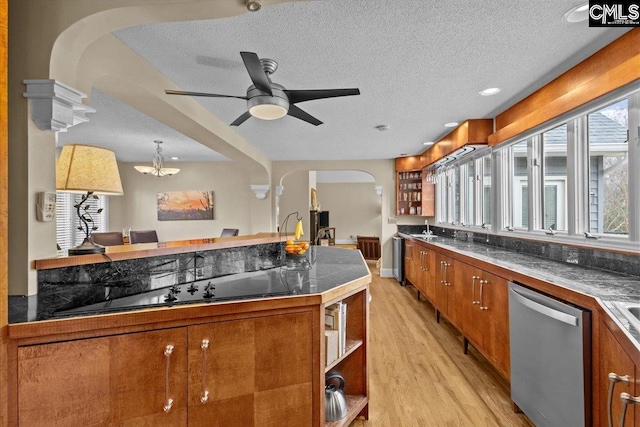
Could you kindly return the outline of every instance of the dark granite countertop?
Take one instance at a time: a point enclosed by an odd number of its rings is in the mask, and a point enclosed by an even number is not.
[[[600,305],[604,307],[635,342],[636,347],[640,350],[640,332],[631,327],[628,321],[612,303],[621,302],[640,303],[640,277],[577,265],[568,262],[564,263],[480,243],[438,236],[429,239],[413,238],[426,241],[435,246],[458,252],[466,256],[474,258],[539,279],[552,284],[596,298]]]
[[[135,310],[145,308],[207,303],[219,303],[249,299],[257,299],[301,295],[320,294],[339,286],[371,274],[359,251],[348,249],[312,246],[304,256],[286,257],[282,266],[264,270],[228,275],[210,279],[198,280],[157,289],[53,313],[52,318],[61,318],[101,314]],[[9,307],[11,323],[15,323],[34,320],[29,318],[19,307],[13,307],[10,302]]]

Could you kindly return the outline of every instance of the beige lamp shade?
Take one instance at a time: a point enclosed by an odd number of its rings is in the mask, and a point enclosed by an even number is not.
[[[80,144],[68,144],[63,147],[56,165],[56,190],[73,193],[81,193],[92,192],[97,195],[122,195],[123,191],[116,159],[114,152],[103,148]]]

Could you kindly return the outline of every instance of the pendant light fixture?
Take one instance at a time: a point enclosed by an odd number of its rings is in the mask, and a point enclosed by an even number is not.
[[[144,174],[150,174],[158,177],[169,176],[177,174],[181,170],[177,168],[164,168],[164,159],[162,155],[162,150],[160,146],[163,142],[159,140],[156,140],[153,142],[157,144],[156,153],[153,157],[153,166],[134,166],[136,170]]]

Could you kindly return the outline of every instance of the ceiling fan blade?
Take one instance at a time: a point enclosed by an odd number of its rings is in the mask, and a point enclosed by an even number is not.
[[[246,100],[248,99],[247,97],[237,96],[224,95],[216,94],[205,93],[195,92],[177,91],[173,90],[165,90],[165,93],[169,95],[177,95],[200,96],[206,97],[229,98],[234,98]]]
[[[333,89],[311,90],[284,90],[289,99],[289,103],[292,104],[313,100],[336,97],[359,95],[360,93],[359,88],[351,88],[347,89]]]
[[[247,119],[251,117],[251,115],[249,111],[247,111],[244,113],[235,120],[230,126],[238,126],[245,122]]]
[[[294,105],[290,104],[289,109],[287,114],[314,125],[317,126],[324,123],[323,122],[312,116],[304,111],[298,107]]]
[[[252,52],[240,52],[246,68],[250,77],[256,88],[273,96],[270,82],[257,55]]]

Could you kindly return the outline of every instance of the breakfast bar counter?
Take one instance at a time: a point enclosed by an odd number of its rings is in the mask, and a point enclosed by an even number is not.
[[[286,255],[278,235],[264,235],[249,242],[245,239],[202,242],[145,249],[146,258],[136,251],[107,251],[110,260],[87,264],[72,257],[62,258],[63,266],[39,269],[38,318],[8,325],[10,406],[9,424],[36,426],[98,425],[229,426],[347,426],[359,415],[368,418],[368,365],[369,285],[372,276],[359,250],[314,246],[301,256]],[[324,395],[325,375],[334,372],[344,377],[349,412],[341,421],[325,422]],[[325,307],[342,306],[344,347],[339,358],[327,364],[325,344]]]

